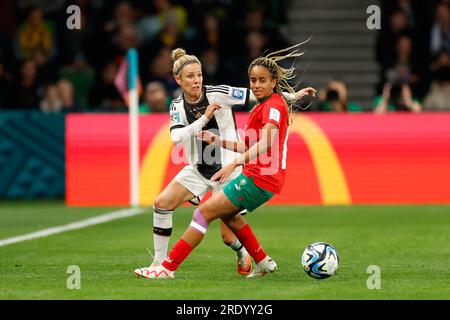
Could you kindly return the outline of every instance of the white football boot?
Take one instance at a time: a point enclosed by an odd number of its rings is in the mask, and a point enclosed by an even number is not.
[[[263,260],[256,264],[254,269],[252,273],[247,276],[247,278],[263,277],[268,274],[271,273],[275,272],[277,269],[277,265],[275,261],[267,255]]]
[[[174,276],[174,271],[171,271],[167,269],[161,265],[153,265],[153,263],[150,267],[135,269],[134,272],[137,277],[143,277],[149,279],[172,279],[176,276]]]

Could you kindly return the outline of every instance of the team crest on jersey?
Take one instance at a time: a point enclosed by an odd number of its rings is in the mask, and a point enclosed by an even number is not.
[[[242,99],[244,95],[244,90],[240,89],[235,89],[234,87],[232,91],[232,95],[234,98],[241,99]]]
[[[180,121],[180,116],[179,112],[174,112],[170,114],[171,120],[174,123],[179,123]]]
[[[241,190],[241,186],[244,186],[246,184],[246,180],[245,179],[241,179],[239,182],[239,184],[236,184],[235,182],[235,188],[239,191]]]

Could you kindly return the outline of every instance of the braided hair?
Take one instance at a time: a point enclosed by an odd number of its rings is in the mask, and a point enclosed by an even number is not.
[[[295,95],[295,88],[297,85],[292,86],[289,81],[295,78],[295,67],[293,63],[290,68],[283,68],[277,63],[288,58],[296,58],[301,56],[305,53],[299,51],[298,47],[308,42],[310,38],[303,42],[295,45],[269,54],[265,56],[259,57],[252,61],[248,69],[248,75],[251,69],[256,66],[261,66],[265,67],[276,81],[276,84],[274,89],[275,93],[281,93],[285,91]],[[293,107],[296,101],[296,99],[290,101],[286,101],[290,116],[289,124],[292,122]]]

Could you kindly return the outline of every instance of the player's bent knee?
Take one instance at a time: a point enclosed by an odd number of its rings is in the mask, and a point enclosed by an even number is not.
[[[209,223],[205,218],[200,208],[197,208],[194,212],[192,222],[191,220],[190,226],[204,234],[206,233]]]
[[[223,241],[225,245],[230,246],[232,245],[236,238],[233,234],[227,235],[229,234],[223,234],[222,232],[222,241]]]
[[[240,215],[238,214],[234,214],[236,215],[229,215],[221,218],[221,219],[228,227],[233,233],[232,235],[234,236],[234,232],[236,232],[242,228],[246,224],[247,224],[246,220]]]
[[[170,200],[167,199],[158,195],[154,201],[153,206],[157,208],[160,208],[166,210],[174,210],[173,205]]]
[[[222,220],[222,224],[227,227],[221,227],[221,233],[222,241],[223,241],[225,245],[229,246],[232,245],[236,238],[236,237],[233,232],[228,226],[229,219],[227,218],[229,217],[222,217],[221,220]]]

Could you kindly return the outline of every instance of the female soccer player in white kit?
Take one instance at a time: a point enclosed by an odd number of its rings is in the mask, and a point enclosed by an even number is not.
[[[168,245],[172,230],[172,217],[174,210],[187,201],[200,201],[202,196],[211,189],[216,192],[241,173],[240,166],[225,182],[210,181],[211,177],[222,168],[222,164],[228,164],[240,155],[238,153],[206,143],[196,139],[196,134],[202,130],[209,130],[214,132],[224,140],[231,141],[240,141],[233,112],[231,106],[236,105],[244,105],[249,101],[257,101],[249,89],[232,87],[224,85],[216,86],[203,86],[201,64],[197,57],[192,55],[187,55],[183,49],[176,49],[172,51],[173,67],[173,72],[175,79],[182,90],[182,94],[171,103],[170,112],[171,125],[170,129],[172,141],[176,144],[182,144],[189,164],[185,166],[156,198],[153,207],[153,238],[155,254],[152,265],[160,265],[167,255]],[[237,261],[237,271],[243,275],[248,275],[252,270],[251,258],[233,232],[221,221],[221,232],[224,243],[236,251]],[[296,98],[294,94],[283,93],[286,99],[291,100]],[[147,270],[144,268],[135,270]]]

